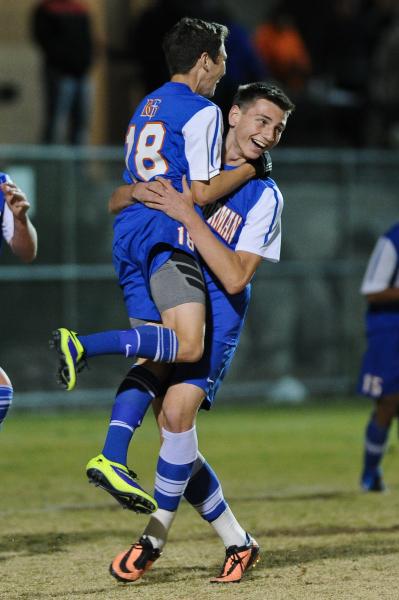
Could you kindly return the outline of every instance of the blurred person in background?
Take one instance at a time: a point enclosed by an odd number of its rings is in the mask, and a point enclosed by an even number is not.
[[[27,214],[30,205],[25,195],[11,180],[8,175],[0,172],[0,250],[3,238],[8,243],[12,251],[22,262],[29,263],[35,259],[37,251],[37,236],[36,231]],[[5,418],[12,402],[13,390],[11,382],[4,370],[0,367],[0,426]]]
[[[376,403],[366,427],[361,486],[364,491],[382,492],[385,488],[382,473],[381,464],[386,448],[390,426],[394,418],[398,416],[399,402],[399,222],[378,239],[369,261],[361,287],[361,293],[366,297],[368,304],[366,319],[367,347],[362,364],[358,390],[361,394],[372,398]]]
[[[266,67],[270,70],[271,76],[278,82],[295,98],[303,91],[312,70],[312,62],[301,33],[295,23],[294,17],[289,8],[288,4],[284,1],[278,3],[267,15],[264,21],[257,26],[254,33],[254,40],[255,46]]]
[[[399,9],[398,3],[390,4],[384,3],[385,12],[381,16],[381,28],[379,37],[376,39],[371,61],[370,75],[368,79],[369,85],[369,112],[367,120],[367,141],[370,146],[391,147],[399,147],[399,118],[398,114],[399,96]]]
[[[32,35],[43,55],[43,91],[45,100],[43,109],[44,125],[42,140],[44,144],[55,143],[82,144],[87,143],[91,98],[91,89],[90,70],[93,60],[93,42],[90,13],[85,3],[78,0],[42,0],[35,8],[32,15]]]

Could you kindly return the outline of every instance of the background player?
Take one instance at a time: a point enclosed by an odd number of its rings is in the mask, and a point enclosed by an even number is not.
[[[361,478],[361,487],[366,491],[382,492],[385,488],[382,476],[381,462],[385,451],[390,426],[399,409],[399,222],[379,238],[373,251],[361,287],[361,293],[366,296],[368,303],[366,318],[367,348],[363,360],[359,383],[359,393],[375,399],[375,406],[366,428],[363,467]]]
[[[111,572],[118,579],[125,581],[136,581],[160,555],[183,493],[188,500],[214,528],[226,546],[226,557],[220,575],[212,581],[222,583],[239,581],[247,569],[256,562],[259,551],[258,544],[239,524],[224,499],[220,483],[215,473],[198,450],[195,421],[197,412],[201,405],[207,409],[211,406],[218,388],[230,364],[239,339],[249,301],[250,288],[249,283],[262,259],[274,262],[279,260],[281,235],[280,228],[282,197],[274,181],[268,178],[251,182],[213,207],[206,225],[194,209],[186,187],[184,201],[167,180],[147,205],[163,210],[185,225],[199,252],[206,262],[204,273],[209,295],[205,354],[197,364],[177,365],[162,404],[156,403],[156,412],[163,440],[157,467],[155,495],[159,508],[152,516],[140,540],[127,551],[120,553],[112,563]],[[225,143],[227,168],[236,168],[244,159],[253,158],[265,149],[274,147],[279,141],[293,106],[287,97],[276,87],[260,83],[240,87],[229,115],[230,128]],[[112,419],[133,429],[137,422],[139,405],[129,407],[122,402],[114,404]],[[114,449],[120,452],[118,459],[124,461],[127,454],[126,437],[120,436],[118,446],[116,437]]]
[[[27,212],[29,209],[30,205],[24,193],[13,183],[8,175],[0,172],[0,247],[3,239],[8,243],[13,253],[25,263],[29,263],[35,259],[37,251],[37,236],[36,231],[29,218]],[[0,425],[4,420],[12,401],[13,394],[13,390],[11,382],[4,370],[0,367]]]

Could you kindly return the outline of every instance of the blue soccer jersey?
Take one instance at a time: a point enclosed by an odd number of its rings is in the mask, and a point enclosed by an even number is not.
[[[383,303],[374,303],[369,303],[366,315],[366,326],[368,346],[363,359],[359,381],[358,390],[361,394],[376,398],[384,395],[399,393],[399,302]],[[361,293],[365,295],[377,293],[390,288],[399,288],[399,222],[379,238],[370,258],[361,287]]]
[[[169,82],[146,97],[139,105],[130,122],[126,139],[125,154],[126,169],[123,177],[128,184],[138,181],[148,181],[160,175],[171,179],[176,189],[180,190],[183,174],[190,180],[207,181],[219,173],[222,141],[222,121],[220,109],[209,100],[192,92],[188,86],[181,83]],[[195,250],[182,225],[161,212],[152,210],[138,203],[123,210],[114,222],[114,247],[113,251],[114,265],[122,287],[129,316],[144,319],[155,319],[154,312],[137,291],[144,285],[149,292],[149,278],[170,256],[174,248],[195,256]]]
[[[241,250],[261,256],[265,260],[276,262],[280,259],[281,237],[281,215],[283,207],[283,198],[275,182],[269,178],[265,180],[255,180],[251,181],[213,208],[212,214],[207,218],[208,224],[223,244],[236,251]],[[206,345],[203,357],[198,363],[187,365],[176,365],[173,381],[193,384],[203,389],[206,395],[203,407],[208,409],[211,405],[218,389],[227,372],[233,358],[244,322],[250,298],[251,283],[241,293],[233,295],[227,293],[211,271],[203,264],[209,299],[207,310]]]
[[[4,194],[0,189],[0,226],[1,224],[0,233],[0,250],[3,237],[9,244],[14,234],[14,221],[12,213],[5,201]],[[7,174],[0,172],[0,183],[12,182],[10,178]]]

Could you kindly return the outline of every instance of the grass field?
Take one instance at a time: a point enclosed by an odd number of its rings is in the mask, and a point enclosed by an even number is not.
[[[115,554],[137,540],[147,518],[123,510],[104,492],[87,484],[84,472],[86,461],[100,451],[108,417],[105,412],[44,414],[12,413],[0,435],[1,488],[0,523],[0,598],[8,600],[63,599],[80,600],[175,599],[268,599],[272,600],[331,599],[399,599],[399,462],[396,432],[392,431],[389,448],[384,465],[390,494],[361,494],[358,489],[363,431],[370,405],[366,402],[326,402],[294,407],[264,407],[229,410],[221,406],[199,417],[200,447],[222,479],[226,496],[243,525],[253,533],[262,546],[262,558],[256,569],[238,585],[213,586],[207,582],[218,571],[224,557],[224,549],[209,527],[186,503],[182,504],[163,555],[144,579],[134,584],[118,584],[108,573],[108,564]],[[136,439],[130,457],[131,467],[139,471],[142,486],[152,489],[158,439],[152,417],[148,417]]]

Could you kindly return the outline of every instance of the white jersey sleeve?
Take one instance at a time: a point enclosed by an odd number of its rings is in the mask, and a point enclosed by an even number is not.
[[[248,213],[237,243],[235,250],[239,250],[248,252],[259,255],[264,259],[273,262],[278,262],[280,258],[281,240],[281,215],[283,207],[283,198],[277,187],[266,187],[259,199],[254,205]]]
[[[8,244],[12,240],[14,233],[14,217],[12,212],[6,202],[4,208],[3,216],[1,226],[2,224],[2,235]]]
[[[182,130],[183,135],[185,142],[185,153],[189,166],[189,176],[191,181],[207,181],[220,173],[223,126],[223,121],[220,109],[214,105],[203,108],[187,121]]]
[[[390,287],[392,278],[398,265],[398,256],[394,245],[391,240],[385,237],[379,238],[370,258],[360,289],[360,293],[364,295],[380,292]]]

